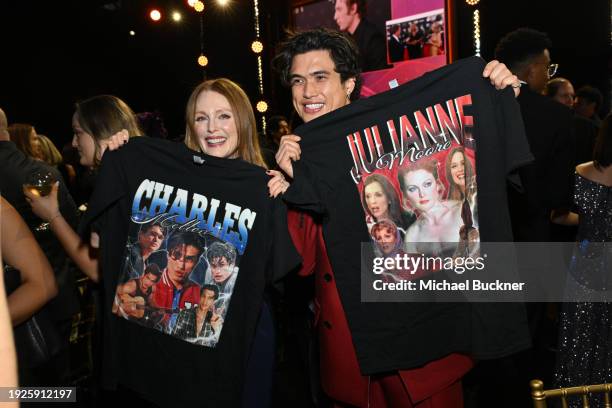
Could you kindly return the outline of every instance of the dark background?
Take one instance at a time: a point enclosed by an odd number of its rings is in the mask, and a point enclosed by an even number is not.
[[[2,50],[0,60],[0,105],[8,115],[9,123],[26,122],[35,125],[38,132],[49,136],[60,146],[71,139],[70,121],[75,101],[101,93],[114,94],[125,100],[136,112],[160,110],[172,137],[184,132],[184,107],[191,90],[206,75],[210,77],[227,76],[242,85],[254,103],[258,102],[256,59],[249,46],[255,38],[252,0],[230,0],[230,6],[223,9],[213,0],[207,1],[203,17],[205,55],[210,59],[206,72],[195,62],[200,52],[200,16],[182,0],[93,0],[33,1],[2,0],[0,4],[0,34]],[[492,59],[495,43],[503,34],[521,26],[527,26],[548,32],[553,41],[552,61],[561,64],[557,75],[568,77],[576,87],[589,83],[600,88],[606,97],[605,111],[609,111],[610,79],[610,2],[606,0],[587,0],[580,2],[568,2],[532,0],[480,0],[482,55],[486,60]],[[266,99],[270,105],[270,113],[290,114],[292,110],[288,92],[280,86],[268,64],[275,44],[284,37],[284,29],[292,25],[291,2],[278,0],[260,0],[261,29],[264,46],[264,82]],[[454,1],[457,57],[472,55],[472,8],[463,1]],[[157,6],[165,14],[164,21],[156,23],[149,21],[148,11]],[[183,22],[176,24],[169,19],[172,8],[183,13]],[[385,3],[389,0],[373,0],[370,9],[379,1]],[[137,33],[134,37],[128,36],[131,29]]]

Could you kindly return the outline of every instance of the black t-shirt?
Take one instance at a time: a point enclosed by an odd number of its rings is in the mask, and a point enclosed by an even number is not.
[[[550,214],[553,209],[572,209],[576,146],[574,135],[573,116],[570,109],[548,97],[538,94],[525,86],[517,100],[520,106],[528,142],[535,161],[520,169],[520,178],[525,191],[522,193],[510,190],[511,215],[514,227],[516,241],[550,241]]]
[[[426,74],[421,78],[389,91],[354,103],[299,127],[294,132],[301,136],[301,160],[294,163],[294,181],[283,197],[286,201],[301,208],[325,214],[324,238],[362,372],[366,374],[417,367],[453,352],[466,352],[477,358],[495,358],[515,352],[529,346],[529,340],[523,306],[519,304],[419,303],[366,303],[361,301],[361,243],[371,242],[380,243],[380,250],[420,252],[425,242],[437,242],[439,253],[456,250],[461,231],[484,242],[513,241],[506,195],[506,181],[510,173],[532,159],[525,135],[519,108],[510,89],[499,92],[482,76],[484,62],[475,56]],[[428,227],[426,216],[442,220],[438,230]],[[376,231],[388,231],[387,238],[379,238]],[[454,248],[445,248],[454,241]]]
[[[235,406],[240,404],[246,364],[266,286],[282,276],[299,263],[299,259],[289,237],[286,222],[286,209],[281,200],[268,198],[267,177],[263,168],[238,160],[217,158],[192,151],[182,144],[144,137],[135,139],[118,151],[105,154],[84,224],[92,224],[99,229],[104,303],[104,341],[103,378],[105,386],[114,388],[117,383],[134,390],[160,405]],[[122,265],[130,259],[128,243],[167,253],[167,265],[158,265],[149,260],[139,279],[145,288],[153,285],[152,293],[146,297],[122,293],[128,269]],[[186,338],[181,328],[186,322],[178,322],[180,311],[206,307],[205,320],[212,323],[198,337]]]

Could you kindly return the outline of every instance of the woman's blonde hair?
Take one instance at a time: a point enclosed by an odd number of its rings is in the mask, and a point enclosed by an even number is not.
[[[77,103],[76,106],[76,116],[79,124],[83,130],[94,138],[95,146],[94,165],[99,165],[99,157],[100,142],[110,137],[123,129],[127,130],[130,137],[141,136],[142,132],[139,126],[137,118],[131,108],[123,101],[117,97],[112,95],[99,95]]]
[[[55,145],[47,136],[38,133],[42,155],[42,159],[48,164],[52,166],[57,166],[63,162],[63,158],[61,154]]]
[[[193,91],[188,101],[186,108],[186,130],[185,143],[190,149],[200,151],[201,149],[195,129],[195,121],[196,103],[200,94],[205,91],[210,91],[218,93],[225,97],[228,101],[232,110],[236,126],[238,139],[236,149],[237,157],[243,160],[262,167],[267,168],[262,155],[257,134],[255,116],[250,102],[245,92],[237,84],[230,80],[225,78],[219,78],[201,82]]]

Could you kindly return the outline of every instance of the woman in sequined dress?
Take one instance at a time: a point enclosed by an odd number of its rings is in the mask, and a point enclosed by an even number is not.
[[[571,280],[574,287],[570,296],[602,294],[597,288],[604,288],[610,290],[612,267],[611,243],[612,239],[612,115],[609,115],[604,122],[595,146],[592,162],[584,163],[576,167],[575,202],[577,214],[571,213],[558,217],[553,221],[568,224],[578,224],[577,246],[570,269],[575,281]],[[612,382],[612,301],[583,302],[564,303],[560,319],[559,349],[557,357],[555,376],[556,387],[576,386]],[[591,398],[592,407],[603,406],[602,401]],[[570,401],[570,406],[581,406],[578,399]]]

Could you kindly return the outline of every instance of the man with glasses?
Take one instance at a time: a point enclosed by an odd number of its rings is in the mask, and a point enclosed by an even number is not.
[[[168,314],[164,318],[167,330],[170,334],[174,327],[179,310],[195,307],[200,302],[200,286],[189,279],[192,271],[198,263],[204,247],[203,239],[193,232],[174,232],[168,241],[167,248],[167,267],[163,270],[161,278],[156,284],[152,296],[151,302],[155,307],[166,310]]]
[[[515,242],[547,242],[561,239],[551,234],[551,214],[567,212],[571,208],[572,202],[575,144],[573,136],[573,115],[568,107],[558,103],[543,94],[547,81],[556,73],[558,66],[551,63],[550,51],[552,44],[546,33],[527,28],[521,28],[509,33],[498,42],[495,52],[496,58],[505,63],[525,84],[517,100],[520,106],[527,138],[535,161],[519,169],[520,180],[523,188],[521,192],[511,188],[508,192],[509,205]],[[510,395],[503,406],[519,406],[524,404],[514,391],[519,389],[531,379],[552,374],[551,344],[546,343],[557,337],[553,321],[546,317],[546,305],[542,303],[530,303],[526,306],[531,334],[534,340],[533,349],[489,367],[489,371],[474,372],[482,389],[496,389],[501,394]],[[498,389],[497,384],[503,384],[504,388]],[[529,359],[532,364],[525,364]]]
[[[548,79],[557,72],[558,64],[551,64],[550,51],[552,44],[547,34],[528,28],[520,28],[508,34],[499,41],[495,50],[496,58],[503,62],[526,84],[518,98],[530,147],[535,159],[534,163],[524,167],[520,172],[524,193],[509,192],[515,241],[550,241],[550,218],[553,211],[557,213],[568,211],[572,204],[572,193],[575,144],[573,136],[573,123],[571,110],[543,95]]]

